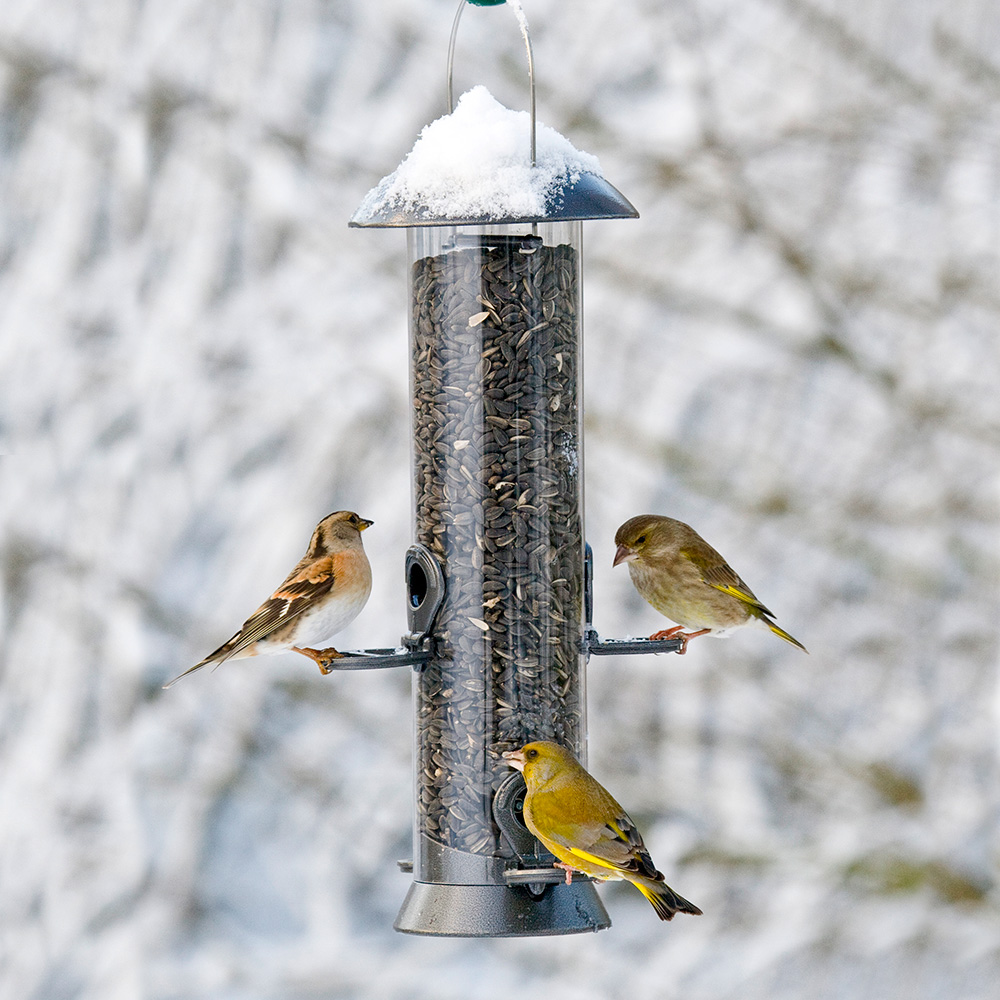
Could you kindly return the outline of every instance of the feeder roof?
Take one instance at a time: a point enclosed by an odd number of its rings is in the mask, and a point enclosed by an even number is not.
[[[578,150],[555,130],[538,123],[536,138],[536,163],[530,164],[529,115],[502,107],[482,85],[463,94],[453,112],[427,125],[400,166],[368,193],[349,224],[355,227],[398,227],[519,223],[637,217],[637,210],[602,176],[598,158]]]

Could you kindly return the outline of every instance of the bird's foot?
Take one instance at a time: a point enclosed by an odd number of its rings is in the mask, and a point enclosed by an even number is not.
[[[313,660],[317,665],[321,673],[325,675],[333,671],[332,661],[336,659],[343,658],[346,654],[338,652],[335,648],[331,647],[320,650],[304,647],[292,647],[293,651],[306,656]]]
[[[572,877],[574,869],[570,865],[560,862],[555,862],[553,866],[565,870],[565,884],[570,885],[572,884]]]
[[[682,630],[682,626],[677,626],[656,632],[649,637],[649,640],[657,641],[674,637],[679,632]]]
[[[708,628],[686,633],[682,631],[683,626],[674,626],[674,627],[656,632],[649,637],[650,640],[662,640],[672,638],[680,639],[682,644],[680,649],[677,651],[678,655],[685,655],[688,643],[692,638],[709,633],[712,629]]]
[[[679,637],[682,642],[681,648],[678,650],[678,654],[682,655],[686,653],[688,643],[692,638],[706,634],[712,631],[710,628],[703,629],[687,633],[681,633]]]

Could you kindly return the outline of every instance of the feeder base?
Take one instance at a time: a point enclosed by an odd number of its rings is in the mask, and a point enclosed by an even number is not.
[[[592,883],[575,880],[572,884],[550,884],[531,888],[527,886],[435,884],[413,881],[394,924],[396,930],[405,933],[457,937],[502,937],[541,936],[599,931],[611,927],[611,921]]]

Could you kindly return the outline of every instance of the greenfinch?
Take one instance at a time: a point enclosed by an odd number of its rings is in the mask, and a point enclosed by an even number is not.
[[[702,910],[671,890],[654,866],[637,829],[622,807],[581,765],[569,750],[551,741],[536,741],[502,755],[508,765],[522,771],[527,789],[522,813],[527,828],[558,860],[554,866],[566,870],[566,883],[571,883],[573,870],[600,880],[625,879],[632,883],[650,901],[661,920],[670,920],[677,911],[700,916]]]
[[[766,608],[717,551],[706,542],[687,524],[666,516],[646,514],[631,518],[619,527],[615,537],[617,546],[613,566],[626,561],[633,584],[640,595],[659,612],[679,625],[673,628],[654,633],[649,639],[681,638],[680,654],[685,653],[689,639],[706,634],[724,636],[736,628],[754,626],[767,628],[786,641],[808,652],[802,644],[773,621],[773,613]],[[685,634],[683,627],[694,630]]]

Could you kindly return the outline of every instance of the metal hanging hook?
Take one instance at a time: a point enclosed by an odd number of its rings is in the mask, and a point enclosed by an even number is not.
[[[528,66],[530,126],[530,161],[532,167],[536,166],[536,97],[532,46],[525,16],[518,3],[515,12],[525,45]],[[454,111],[453,76],[455,48],[459,24],[463,10],[467,3],[474,3],[476,0],[460,0],[453,24],[449,44],[447,68],[447,97],[449,114]],[[506,0],[494,0],[494,5],[498,5]]]

